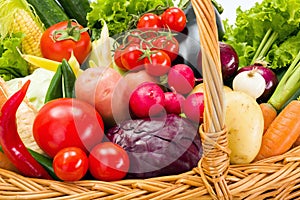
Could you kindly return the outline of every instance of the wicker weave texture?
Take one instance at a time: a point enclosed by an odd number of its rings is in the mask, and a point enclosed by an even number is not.
[[[139,180],[124,180],[116,182],[106,182],[90,180],[85,180],[69,183],[56,181],[27,178],[15,173],[6,170],[0,169],[0,199],[53,199],[51,200],[65,199],[155,199],[159,200],[164,199],[212,199],[206,187],[200,174],[200,170],[198,167],[193,170],[183,174]],[[295,199],[300,198],[300,147],[297,147],[285,154],[248,165],[230,165],[226,179],[227,184],[233,199]]]
[[[199,27],[200,41],[204,59],[203,60],[205,67],[203,71],[205,100],[205,111],[204,124],[200,127],[199,134],[201,135],[203,147],[203,157],[199,162],[197,167],[186,173],[170,176],[159,177],[148,179],[124,180],[113,182],[106,182],[94,180],[85,180],[74,182],[64,182],[49,180],[28,178],[6,170],[0,169],[0,199],[118,199],[122,200],[129,199],[155,199],[159,200],[164,199],[220,199],[295,199],[300,198],[300,146],[293,149],[282,155],[270,158],[246,165],[229,165],[229,153],[226,128],[224,124],[224,114],[223,91],[221,75],[219,49],[215,21],[210,0],[191,0],[197,17],[197,22]]]

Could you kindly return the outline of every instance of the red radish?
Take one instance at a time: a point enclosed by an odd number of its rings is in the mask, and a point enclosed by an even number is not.
[[[185,64],[176,64],[178,65],[174,65],[169,71],[168,76],[168,85],[173,88],[179,93],[183,94],[187,94],[192,91],[193,88],[195,84],[195,78],[193,70],[187,65]]]
[[[149,82],[145,82],[141,84],[132,92],[132,93],[129,100],[129,105],[130,109],[135,116],[139,118],[144,118],[154,116],[160,114],[164,109],[164,101],[165,99],[164,92],[160,87],[160,86],[155,83]]]
[[[165,92],[165,98],[164,107],[167,113],[170,114],[176,114],[178,115],[183,112],[182,111],[183,101],[184,103],[185,98],[184,96],[178,93],[174,92]]]
[[[204,94],[201,92],[195,92],[197,93],[190,94],[186,99],[183,104],[183,111],[187,118],[197,123],[201,124],[203,121],[204,103]]]

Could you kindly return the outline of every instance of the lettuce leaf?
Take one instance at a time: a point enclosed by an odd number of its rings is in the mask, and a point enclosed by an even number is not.
[[[256,3],[253,7],[248,10],[243,11],[239,6],[236,11],[237,16],[235,25],[229,25],[229,23],[224,20],[225,32],[224,41],[232,45],[236,50],[240,58],[240,67],[246,66],[252,64],[256,52],[263,41],[270,42],[269,38],[273,37],[275,41],[270,43],[270,47],[263,55],[270,64],[271,67],[275,69],[288,66],[296,56],[295,52],[300,50],[300,45],[291,45],[296,40],[288,39],[295,36],[300,30],[299,24],[300,24],[300,0],[264,0],[260,3]],[[283,52],[287,52],[284,54],[279,54],[279,52]],[[270,35],[265,35],[270,31],[271,31]]]
[[[89,29],[92,30],[92,39],[94,40],[100,38],[100,34],[101,30],[100,30],[103,26],[105,21],[108,27],[110,36],[114,36],[115,35],[120,34],[125,31],[132,27],[138,19],[138,16],[148,11],[153,10],[159,5],[164,7],[168,6],[172,6],[173,4],[172,0],[142,0],[144,1],[136,0],[95,0],[90,5],[92,9],[87,15],[88,25]]]
[[[24,34],[20,33],[16,33],[6,37],[0,42],[0,77],[2,77],[5,81],[16,78],[21,77],[27,76],[29,74],[28,69],[28,65],[26,61],[21,57],[17,50],[17,46],[19,48],[21,47],[21,43],[24,36]]]

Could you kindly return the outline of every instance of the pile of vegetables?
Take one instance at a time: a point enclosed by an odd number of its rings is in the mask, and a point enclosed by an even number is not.
[[[36,98],[43,99],[32,125],[32,133],[37,145],[44,151],[43,155],[28,149],[19,137],[15,123],[17,110],[33,81],[23,79],[23,87],[15,92],[2,107],[0,118],[0,143],[3,151],[22,174],[33,177],[73,181],[85,178],[93,178],[105,181],[112,181],[127,178],[144,178],[181,173],[195,168],[202,155],[202,149],[198,128],[203,123],[204,101],[203,87],[201,74],[202,66],[199,36],[194,11],[189,1],[181,1],[176,8],[172,0],[148,0],[144,1],[128,0],[107,1],[99,0],[91,2],[85,1],[46,0],[42,4],[34,0],[0,0],[0,5],[10,5],[11,10],[16,13],[25,11],[41,32],[37,37],[39,54],[27,53],[24,48],[26,33],[19,29],[10,29],[7,23],[5,31],[1,31],[0,50],[0,72],[6,81],[20,77],[29,77],[31,65],[52,71],[51,78],[45,86],[46,93]],[[244,164],[286,152],[300,141],[299,105],[300,71],[300,48],[296,42],[299,36],[300,3],[290,0],[266,0],[247,11],[237,10],[237,20],[235,25],[230,25],[225,22],[225,33],[216,2],[215,13],[219,36],[220,57],[226,102],[226,126],[228,131],[229,147],[231,151],[230,160],[231,164]],[[20,154],[13,153],[14,145],[11,140],[17,141]],[[3,8],[0,13],[6,13]],[[47,10],[51,11],[51,17]]]

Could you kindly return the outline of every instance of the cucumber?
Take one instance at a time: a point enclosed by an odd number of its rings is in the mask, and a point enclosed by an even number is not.
[[[47,28],[59,22],[64,21],[69,19],[69,18],[62,8],[56,1],[57,0],[27,0],[27,2],[33,6],[37,14],[46,28]]]
[[[87,25],[87,21],[86,17],[88,12],[92,10],[91,9],[90,4],[88,0],[71,0],[73,1],[67,0],[58,0],[58,1],[63,8],[66,13],[69,17],[69,18],[74,19],[81,25],[84,27],[88,26]]]

